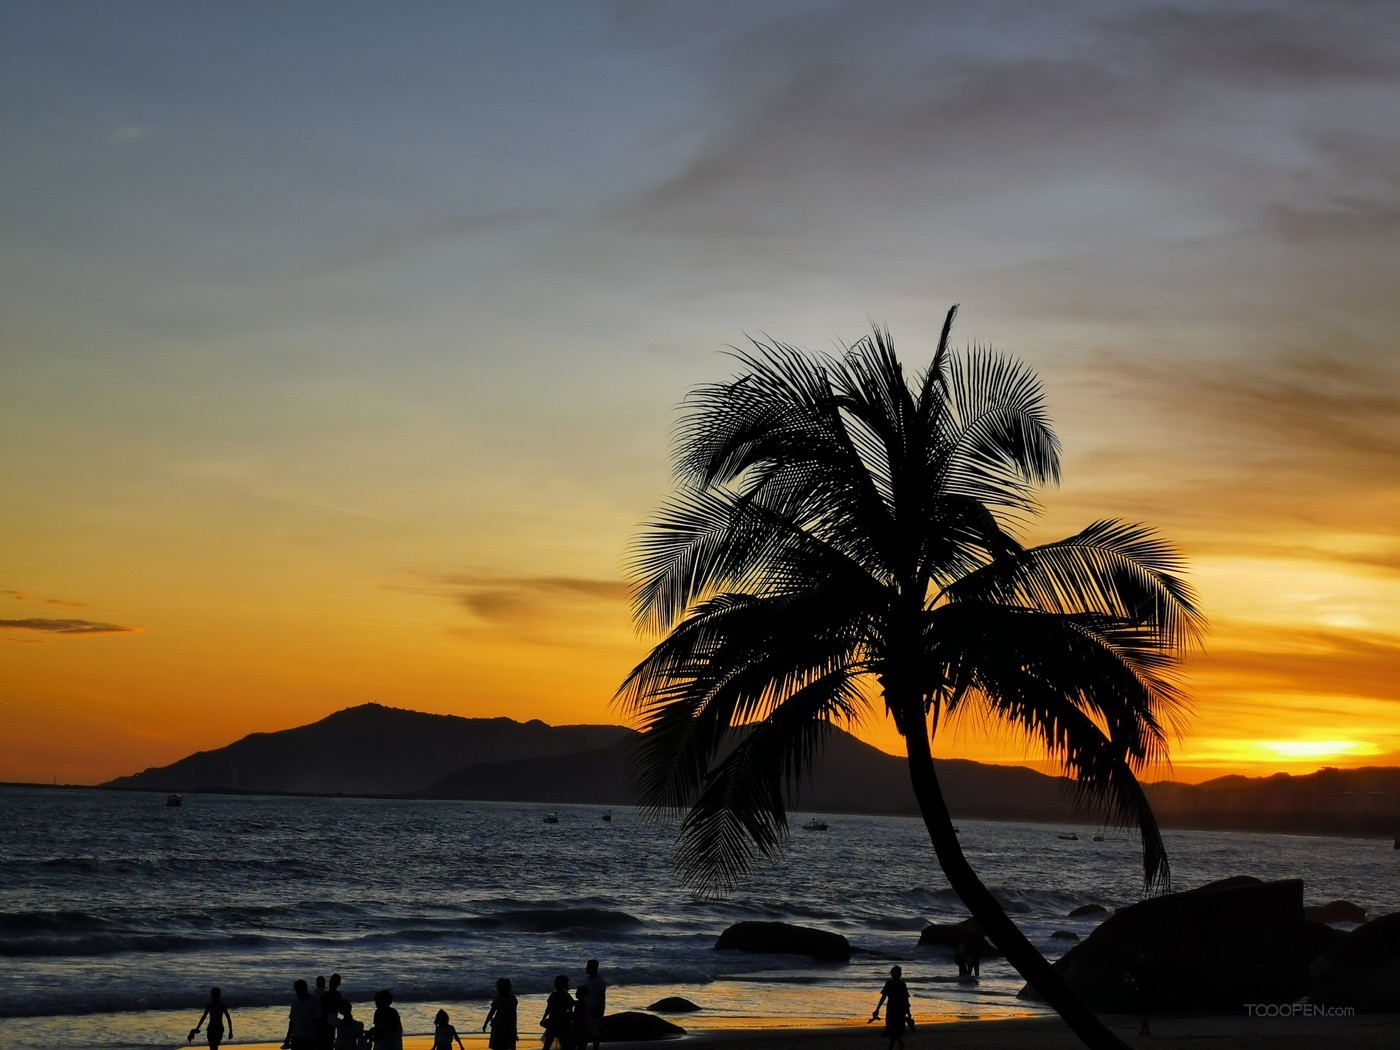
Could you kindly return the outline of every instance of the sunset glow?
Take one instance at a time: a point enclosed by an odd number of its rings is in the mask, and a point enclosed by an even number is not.
[[[624,580],[627,543],[671,489],[668,455],[678,405],[693,386],[729,375],[747,332],[824,350],[887,323],[907,365],[926,363],[949,304],[962,304],[953,344],[991,343],[1039,372],[1064,449],[1063,477],[1029,543],[1063,536],[1103,517],[1150,523],[1183,550],[1212,630],[1186,670],[1191,701],[1161,775],[1184,779],[1400,762],[1400,241],[1395,238],[1399,35],[1375,30],[1362,11],[1283,2],[1256,18],[1206,4],[959,7],[794,2],[712,9],[711,5],[450,4],[391,19],[372,7],[10,3],[0,35],[7,193],[0,253],[0,780],[93,783],[369,701],[424,711],[572,723],[618,721],[610,696],[652,641],[633,632]],[[1038,756],[969,724],[940,737],[939,755],[1034,764]],[[900,743],[877,709],[862,734],[890,751]]]

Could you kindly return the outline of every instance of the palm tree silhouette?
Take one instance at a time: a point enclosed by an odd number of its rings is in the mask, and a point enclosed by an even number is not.
[[[1141,829],[1146,887],[1164,889],[1170,876],[1164,844],[1136,774],[1166,755],[1168,738],[1188,705],[1179,681],[1179,656],[1199,638],[1203,623],[1177,553],[1146,527],[1103,520],[1060,542],[1024,548],[1012,533],[1037,511],[1036,489],[1059,480],[1059,444],[1047,417],[1039,380],[1024,364],[983,347],[954,355],[947,346],[956,308],[949,310],[933,361],[911,384],[905,377],[888,331],[879,328],[839,356],[810,354],[770,339],[736,353],[741,375],[691,392],[672,456],[678,490],[634,541],[631,556],[634,620],[662,638],[619,688],[616,699],[643,731],[633,762],[638,798],[654,813],[683,812],[677,843],[678,868],[692,887],[711,892],[730,889],[759,856],[775,857],[787,840],[786,801],[820,757],[823,740],[833,727],[857,728],[879,700],[905,743],[912,786],[942,871],[985,933],[1088,1046],[1124,1046],[1069,989],[996,902],[964,856],[940,787],[930,745],[938,730],[957,718],[1010,725],[1058,761],[1085,803],[1101,807],[1107,819]]]

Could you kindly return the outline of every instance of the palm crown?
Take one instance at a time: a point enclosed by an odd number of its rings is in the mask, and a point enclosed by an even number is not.
[[[1177,678],[1178,657],[1199,635],[1202,624],[1178,554],[1146,527],[1103,520],[1060,542],[1024,548],[1014,533],[1037,510],[1036,489],[1059,480],[1059,449],[1036,376],[1020,362],[982,347],[957,355],[948,350],[953,308],[928,369],[910,381],[897,360],[889,333],[879,329],[838,356],[812,355],[770,340],[737,353],[741,374],[691,393],[673,452],[678,490],[636,540],[633,552],[634,616],[640,626],[665,635],[619,688],[619,700],[643,730],[636,767],[639,796],[652,809],[685,811],[678,842],[681,871],[700,888],[728,888],[760,854],[779,851],[787,835],[785,800],[811,768],[831,727],[856,728],[880,701],[908,746],[915,787],[928,819],[915,758],[949,719],[971,716],[1010,725],[1054,756],[1088,801],[1142,830],[1145,880],[1158,887],[1168,880],[1166,851],[1136,774],[1166,754],[1168,740],[1187,703]]]

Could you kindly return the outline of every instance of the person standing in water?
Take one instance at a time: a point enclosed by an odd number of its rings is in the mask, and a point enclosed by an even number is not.
[[[910,1000],[907,986],[902,977],[901,967],[895,965],[890,972],[890,977],[885,983],[876,1007],[871,1016],[870,1022],[878,1021],[881,1006],[886,1005],[886,1013],[884,1031],[888,1038],[890,1050],[894,1050],[896,1046],[903,1050],[905,1029],[911,1025]]]
[[[193,1042],[208,1017],[206,1036],[210,1050],[217,1050],[225,1036],[233,1038],[233,1029],[231,1015],[222,1000],[220,987],[212,987],[210,991],[210,998],[195,1027],[189,1032],[188,1041]]]

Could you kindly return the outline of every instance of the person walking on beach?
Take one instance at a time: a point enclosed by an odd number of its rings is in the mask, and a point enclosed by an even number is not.
[[[458,1050],[464,1050],[462,1042],[454,1026],[451,1025],[449,1016],[445,1010],[441,1009],[437,1012],[434,1021],[434,1035],[433,1050],[451,1050],[454,1039],[457,1044]]]
[[[373,1017],[373,1025],[368,1034],[375,1050],[403,1050],[403,1027],[398,1011],[392,1006],[393,995],[391,990],[383,989],[375,993],[374,999],[376,1007]]]
[[[189,1033],[188,1041],[193,1042],[208,1017],[206,1036],[210,1050],[216,1050],[226,1036],[233,1038],[233,1029],[231,1015],[222,1000],[220,987],[212,987],[209,1000],[196,1025]]]
[[[507,978],[499,978],[496,983],[496,995],[491,1004],[482,1027],[483,1032],[490,1028],[490,1037],[488,1043],[490,1050],[514,1050],[517,1039],[517,1015],[518,999],[512,992],[511,981]]]
[[[890,1050],[897,1046],[902,1050],[904,1046],[904,1034],[907,1027],[912,1027],[912,1020],[908,988],[902,977],[901,967],[893,966],[890,972],[890,978],[885,982],[876,1007],[870,1018],[871,1023],[879,1019],[880,1008],[883,1004],[886,1008],[884,1031],[889,1039]]]
[[[544,1029],[543,1050],[551,1050],[557,1038],[562,1050],[570,1050],[570,1031],[574,1010],[574,1002],[569,993],[569,980],[567,975],[561,974],[555,978],[554,989],[548,997],[541,1024]]]
[[[593,1046],[593,1050],[599,1050],[603,1020],[605,1014],[607,982],[599,975],[599,964],[597,959],[589,959],[586,965],[586,977],[583,985],[586,989],[585,1006],[586,1034]]]
[[[294,982],[294,998],[290,1006],[287,1034],[282,1044],[283,1050],[319,1050],[321,1030],[320,1002],[311,996],[306,980],[298,979]]]

